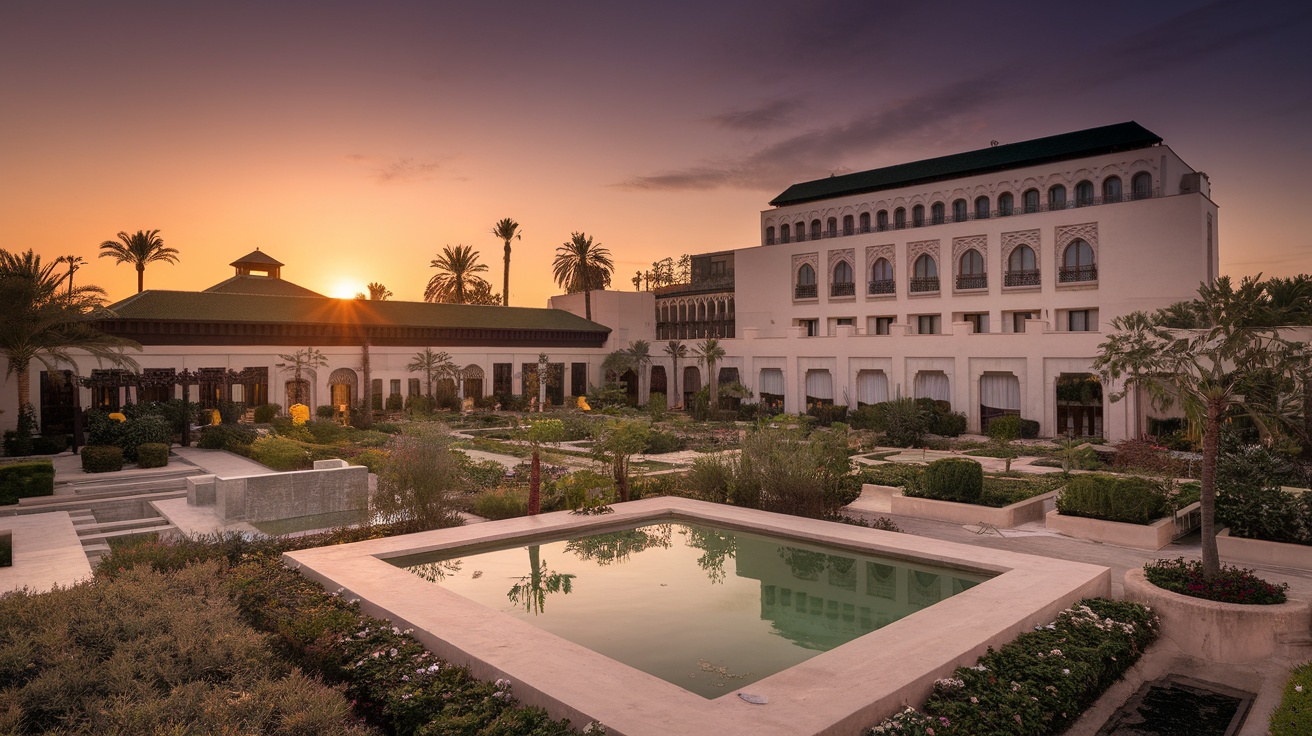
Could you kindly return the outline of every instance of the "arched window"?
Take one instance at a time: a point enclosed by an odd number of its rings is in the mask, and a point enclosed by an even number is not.
[[[883,231],[888,229],[889,225],[888,213],[887,210],[880,210],[877,214],[876,222],[878,231]]]
[[[936,262],[933,257],[928,254],[923,254],[916,259],[913,265],[913,276],[911,280],[911,292],[931,292],[939,290],[939,281]]]
[[[862,212],[859,217],[859,222],[860,232],[865,233],[870,231],[870,212]]]
[[[837,219],[833,217],[827,218],[826,227],[826,237],[835,237],[837,234]]]
[[[680,303],[678,307],[679,316],[678,320],[681,322],[686,322],[688,317],[687,312],[687,307],[686,303]]]
[[[1063,283],[1087,281],[1093,281],[1097,279],[1097,273],[1093,250],[1087,242],[1081,239],[1076,239],[1067,246],[1064,252],[1062,266],[1060,270],[1059,279]]]
[[[967,203],[965,199],[958,199],[953,201],[953,222],[961,222],[967,220]]]
[[[1059,184],[1052,187],[1048,190],[1048,201],[1049,209],[1064,209],[1066,206],[1066,188]]]
[[[1152,193],[1152,175],[1148,172],[1139,172],[1132,177],[1132,197],[1137,200],[1151,197]]]
[[[1103,180],[1102,191],[1103,203],[1109,203],[1120,202],[1122,198],[1122,183],[1119,177],[1113,176]]]
[[[985,272],[984,259],[979,251],[972,248],[963,253],[958,261],[957,289],[980,289],[987,288],[987,276]]]
[[[899,207],[894,210],[894,220],[895,228],[901,229],[906,227],[906,213],[905,208]]]
[[[913,226],[918,227],[922,227],[925,223],[924,219],[925,213],[924,205],[916,204],[912,210],[912,218]]]
[[[874,262],[872,269],[872,281],[881,282],[886,281],[893,282],[893,272],[891,264],[888,259],[881,257]]]
[[[789,243],[791,239],[791,229],[789,224],[785,223],[780,226],[780,242],[785,243]]]
[[[811,239],[819,239],[822,237],[821,222],[818,218],[811,221],[810,234]]]
[[[775,229],[772,225],[766,228],[766,245],[775,244]]]
[[[1040,195],[1038,190],[1032,188],[1023,192],[1023,205],[1025,213],[1037,213],[1040,208]]]
[[[1036,286],[1040,284],[1040,275],[1037,269],[1035,251],[1027,245],[1020,245],[1013,249],[1008,257],[1008,267],[1004,279],[1004,286]]]
[[[943,202],[934,202],[931,207],[931,222],[934,224],[943,224],[945,221],[945,207]]]
[[[854,272],[850,264],[845,260],[841,260],[835,266],[833,270],[831,286],[831,296],[837,297],[846,296],[855,296]]]
[[[808,264],[802,264],[797,271],[796,277],[795,294],[795,298],[799,299],[814,298],[818,296],[816,281],[816,274],[814,268]]]
[[[988,219],[990,215],[990,202],[988,196],[981,196],[976,198],[975,203],[975,215],[976,219]]]
[[[1082,180],[1076,184],[1074,192],[1075,202],[1076,207],[1081,207],[1090,205],[1094,203],[1094,188],[1092,182],[1086,180]]]
[[[843,219],[843,235],[852,235],[854,231],[854,220],[852,215],[846,215]]]
[[[1000,216],[1009,216],[1013,214],[1014,200],[1012,193],[1004,193],[999,195],[998,202],[998,208]]]

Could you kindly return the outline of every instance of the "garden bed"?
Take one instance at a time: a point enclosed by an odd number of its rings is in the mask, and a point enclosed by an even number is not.
[[[1312,546],[1293,543],[1277,542],[1231,536],[1228,528],[1219,531],[1216,539],[1219,555],[1226,560],[1254,564],[1290,567],[1305,570],[1312,570]]]
[[[1176,644],[1184,654],[1211,661],[1235,664],[1261,661],[1273,655],[1282,639],[1302,639],[1309,636],[1309,622],[1312,617],[1312,603],[1293,600],[1282,604],[1254,605],[1216,602],[1175,593],[1158,587],[1147,580],[1142,568],[1128,570],[1124,579],[1124,598],[1151,606],[1161,619],[1161,634]]]
[[[1058,492],[1054,490],[998,508],[988,506],[907,496],[897,492],[891,498],[890,513],[961,524],[984,524],[1004,528],[1013,528],[1025,523],[1039,521],[1044,518],[1045,509]]]
[[[1053,510],[1046,513],[1045,527],[1073,537],[1115,545],[1156,551],[1167,546],[1173,541],[1176,527],[1173,516],[1169,516],[1145,525],[1065,515]],[[1178,513],[1187,513],[1198,504],[1192,504]]]

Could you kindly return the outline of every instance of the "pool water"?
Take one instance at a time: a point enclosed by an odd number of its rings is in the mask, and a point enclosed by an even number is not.
[[[525,620],[556,635],[703,696],[714,699],[857,638],[984,581],[988,575],[861,554],[784,538],[684,522],[674,522],[455,556],[449,551],[394,560],[394,564],[477,603]]]

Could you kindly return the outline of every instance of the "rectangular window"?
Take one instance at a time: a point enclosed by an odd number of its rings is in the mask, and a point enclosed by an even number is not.
[[[571,364],[570,368],[571,378],[571,395],[576,396],[584,396],[587,392],[587,363],[583,362],[576,362]]]
[[[895,318],[890,316],[874,317],[875,328],[874,326],[874,334],[879,335],[889,335],[891,332],[891,327]]]
[[[374,410],[379,411],[383,410],[383,379],[371,379],[371,395],[370,402]]]
[[[421,394],[421,381],[417,378],[410,378],[408,382],[408,395],[412,397]]]
[[[513,368],[511,363],[493,363],[493,393],[498,396],[513,394],[512,382]]]
[[[1012,314],[1013,332],[1020,333],[1026,332],[1026,321],[1033,318],[1033,314],[1029,312],[1015,312]]]
[[[799,319],[796,326],[803,327],[805,336],[812,337],[817,336],[818,332],[818,319]]]
[[[1067,312],[1068,331],[1091,331],[1089,316],[1089,310],[1071,310]]]
[[[941,330],[941,315],[921,315],[917,317],[918,334],[940,334]]]
[[[964,315],[964,321],[969,322],[975,335],[989,332],[989,315],[986,313],[970,313]]]
[[[401,379],[390,379],[390,395],[401,395]]]

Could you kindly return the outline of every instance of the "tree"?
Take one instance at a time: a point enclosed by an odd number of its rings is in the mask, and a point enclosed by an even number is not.
[[[674,392],[676,396],[675,401],[675,407],[682,407],[682,395],[679,391],[680,369],[679,363],[681,359],[686,359],[689,355],[687,347],[680,340],[669,340],[663,351],[672,359],[673,365],[673,382]]]
[[[461,461],[450,449],[451,438],[440,428],[421,425],[410,425],[405,433],[392,436],[388,444],[388,456],[378,476],[378,490],[373,498],[374,508],[386,521],[408,521],[423,530],[461,523],[455,498],[466,486],[465,475]]]
[[[115,259],[116,264],[129,263],[136,267],[138,292],[144,291],[144,271],[147,264],[155,262],[167,262],[176,264],[178,260],[178,250],[165,246],[157,228],[149,232],[140,230],[130,235],[122,231],[117,234],[118,241],[107,240],[100,244],[100,257],[111,257]]]
[[[1263,282],[1248,276],[1237,287],[1224,275],[1209,286],[1204,284],[1191,308],[1198,317],[1198,328],[1176,329],[1166,326],[1181,310],[1161,310],[1152,316],[1140,311],[1115,318],[1111,324],[1114,331],[1101,345],[1094,366],[1108,383],[1123,380],[1122,389],[1108,395],[1113,402],[1123,399],[1131,390],[1143,389],[1157,408],[1167,408],[1178,400],[1189,419],[1202,429],[1201,506],[1202,558],[1205,576],[1218,576],[1220,567],[1216,543],[1215,514],[1218,438],[1222,421],[1234,410],[1245,409],[1259,422],[1273,418],[1263,415],[1265,407],[1245,406],[1244,388],[1254,375],[1291,377],[1299,364],[1297,345],[1286,340],[1275,326]]]
[[[559,247],[553,265],[553,272],[556,283],[564,289],[577,282],[585,296],[585,318],[591,321],[591,306],[590,293],[593,288],[605,288],[614,269],[609,250],[594,242],[592,238],[580,232],[573,232],[570,240]],[[606,274],[604,279],[597,278],[599,274]]]
[[[992,420],[988,426],[987,434],[999,454],[1005,461],[1005,472],[1010,472],[1012,462],[1020,453],[1012,443],[1022,437],[1022,421],[1020,415],[1006,415]]]
[[[562,441],[566,435],[563,421],[554,419],[540,419],[531,423],[522,433],[523,438],[530,443],[532,451],[531,458],[530,481],[528,504],[528,515],[535,515],[540,513],[540,505],[541,499],[540,490],[541,486],[540,453],[542,445],[546,443],[556,443]]]
[[[592,450],[593,456],[611,465],[619,501],[624,502],[629,501],[629,467],[632,456],[643,451],[649,438],[650,428],[646,422],[635,420],[613,419],[605,422],[601,427]]]
[[[73,278],[74,274],[82,265],[86,265],[86,261],[82,257],[78,256],[69,255],[56,258],[56,263],[63,263],[68,265],[68,288],[70,295],[73,288]]]
[[[627,351],[631,359],[638,377],[638,394],[640,403],[647,394],[646,389],[649,369],[652,359],[649,342],[641,339],[631,342]]]
[[[502,296],[492,291],[490,283],[480,280],[474,284],[472,289],[466,295],[466,299],[464,303],[472,305],[502,306]]]
[[[504,218],[497,222],[491,233],[504,241],[503,291],[501,297],[502,306],[508,306],[509,288],[509,276],[511,256],[511,239],[522,239],[519,230],[519,224],[511,218]]]
[[[33,250],[14,254],[0,248],[0,351],[7,359],[6,376],[15,375],[19,412],[30,414],[30,366],[33,360],[41,362],[53,374],[61,363],[76,366],[70,351],[79,350],[89,353],[97,359],[119,366],[136,367],[135,361],[123,354],[125,348],[142,349],[136,342],[104,334],[94,326],[94,321],[108,315],[103,306],[104,290],[97,286],[87,285],[60,290],[63,276],[54,274],[57,263],[43,264]]]
[[[698,362],[704,364],[707,368],[711,407],[715,411],[719,410],[718,399],[719,395],[718,376],[716,370],[716,366],[726,355],[724,348],[720,346],[718,340],[714,338],[706,338],[694,348]]]
[[[327,359],[321,351],[312,347],[307,347],[290,354],[281,354],[277,356],[285,362],[276,366],[283,371],[293,373],[293,395],[287,398],[291,404],[304,404],[309,400],[309,396],[303,395],[305,388],[303,373],[311,369],[327,367]]]
[[[446,351],[435,352],[430,348],[426,348],[421,352],[417,353],[414,359],[407,366],[407,372],[420,372],[425,376],[426,386],[426,394],[430,400],[433,396],[432,386],[434,381],[455,373],[456,368],[449,355]]]
[[[367,285],[369,296],[369,300],[380,301],[386,300],[392,297],[393,293],[382,284],[377,282],[372,282]]]
[[[488,271],[487,265],[478,263],[478,253],[474,251],[470,245],[444,246],[438,258],[431,261],[431,267],[438,269],[438,273],[431,278],[425,290],[424,299],[429,302],[464,304],[479,284],[486,284],[486,280],[476,274]]]

